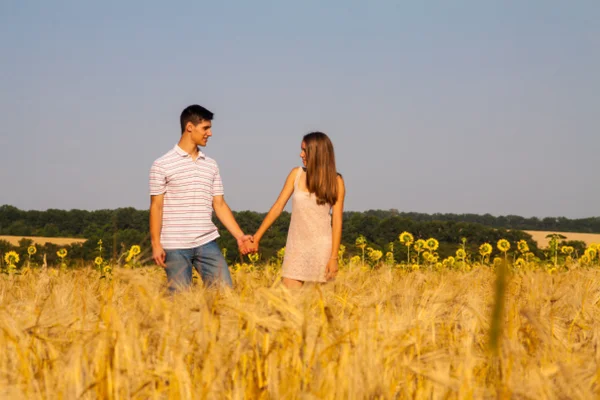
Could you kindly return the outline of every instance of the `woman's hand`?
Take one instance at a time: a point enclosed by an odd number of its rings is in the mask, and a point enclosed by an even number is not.
[[[250,244],[249,251],[251,253],[256,253],[259,251],[259,247],[260,239],[254,238],[253,242]]]
[[[256,253],[258,252],[259,246],[260,238],[259,238],[255,236],[249,236],[253,239],[246,241],[243,250],[241,250],[241,253],[245,255]]]
[[[338,259],[336,258],[330,258],[327,265],[326,270],[326,278],[329,282],[329,280],[333,280],[337,275],[339,268],[338,263]]]
[[[253,236],[249,235],[244,235],[237,239],[238,248],[240,253],[244,255],[251,253],[254,246],[254,240]]]

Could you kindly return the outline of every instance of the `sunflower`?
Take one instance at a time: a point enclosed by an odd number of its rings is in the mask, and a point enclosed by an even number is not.
[[[590,260],[590,261],[595,259],[597,255],[597,251],[595,249],[589,248],[585,250],[584,254],[588,256]]]
[[[581,264],[588,264],[590,263],[590,259],[588,255],[586,254],[585,254],[581,256],[579,260]]]
[[[456,252],[456,258],[462,260],[466,257],[466,253],[464,249],[463,248],[459,248]]]
[[[525,240],[521,240],[517,243],[517,247],[520,252],[523,253],[523,254],[528,252],[529,251],[529,247],[526,241]]]
[[[569,255],[574,251],[574,248],[570,246],[562,246],[561,249],[561,253]]]
[[[350,259],[350,263],[353,264],[360,264],[361,260],[361,257],[357,255],[355,256],[354,256]]]
[[[488,243],[485,243],[481,245],[479,249],[480,254],[485,257],[491,254],[493,249],[492,245]]]
[[[413,264],[412,266],[412,270],[414,271],[418,271],[420,268],[421,267],[417,264]]]
[[[100,258],[99,256],[95,258],[94,262],[97,266],[101,266],[103,263],[104,261],[101,256]]]
[[[596,243],[591,243],[589,246],[590,249],[593,249],[597,251],[600,250],[600,244]]]
[[[286,248],[284,247],[277,251],[277,257],[281,259],[283,259],[285,256],[285,252]],[[338,256],[339,258],[343,254],[345,250],[345,246],[341,245],[340,244],[340,249],[338,252]]]
[[[510,243],[505,239],[501,239],[497,242],[497,246],[500,251],[506,253],[510,248]]]
[[[439,242],[434,238],[430,238],[426,240],[426,244],[425,246],[428,250],[433,251],[437,250],[439,246]]]
[[[520,268],[524,267],[526,263],[524,259],[519,257],[515,262],[515,266]]]
[[[136,256],[141,253],[141,249],[139,245],[133,245],[132,247],[131,245],[130,252],[134,255],[132,256]]]
[[[30,256],[31,256],[37,253],[37,249],[35,245],[32,245],[28,247],[27,251],[29,255]]]
[[[386,255],[385,260],[386,258],[386,263],[391,264],[394,262],[394,254],[391,252],[387,252]]]
[[[414,249],[419,252],[422,251],[425,247],[426,246],[426,242],[422,239],[418,239],[415,243],[414,245]]]
[[[355,243],[356,247],[363,249],[366,247],[367,243],[366,239],[363,235],[359,235],[356,240]]]
[[[20,260],[19,254],[17,252],[13,251],[10,251],[6,253],[4,259],[6,263],[10,265],[14,265],[18,263]]]
[[[376,250],[372,250],[369,255],[369,257],[373,262],[377,262],[378,261],[382,258],[383,254],[382,251]]]
[[[250,253],[249,255],[248,253],[248,257],[252,264],[256,263],[259,259],[260,258],[258,253]]]
[[[67,255],[68,253],[66,249],[64,248],[62,248],[58,250],[57,253],[56,253],[59,258],[64,259]]]
[[[443,262],[450,266],[452,266],[454,265],[456,261],[454,257],[452,256],[448,256]]]
[[[406,246],[410,246],[414,241],[414,238],[412,234],[408,232],[404,231],[406,232],[402,232],[399,236],[399,241]]]

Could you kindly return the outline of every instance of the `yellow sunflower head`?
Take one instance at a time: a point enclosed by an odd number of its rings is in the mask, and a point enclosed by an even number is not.
[[[519,268],[525,267],[526,263],[524,259],[519,257],[515,262],[515,266]]]
[[[415,242],[414,247],[415,250],[420,252],[421,251],[425,248],[426,244],[426,243],[423,239],[419,239]]]
[[[588,256],[590,260],[590,261],[595,259],[597,255],[597,250],[590,248],[589,248],[585,250],[584,254]]]
[[[277,257],[281,259],[283,259],[285,256],[285,252],[286,248],[284,247],[277,251]],[[344,254],[345,248],[345,247],[342,248],[343,245],[341,245],[339,250],[338,253],[338,257],[339,257]]]
[[[7,264],[9,265],[13,265],[17,264],[20,260],[19,254],[14,251],[10,251],[6,253],[5,254],[4,259]]]
[[[414,242],[414,238],[412,234],[408,232],[404,231],[406,232],[402,232],[399,236],[399,241],[406,246],[410,246]]]
[[[355,243],[356,247],[363,249],[366,247],[367,243],[366,239],[363,235],[359,235],[356,240]]]
[[[27,251],[30,256],[31,256],[37,253],[37,249],[35,245],[32,245],[28,247]]]
[[[456,252],[456,258],[462,260],[466,257],[466,253],[464,249],[463,248],[459,248]]]
[[[430,238],[426,240],[426,244],[425,246],[428,250],[433,251],[437,250],[439,246],[439,241],[434,238]]]
[[[134,257],[140,254],[141,250],[141,249],[139,245],[133,245],[132,247],[131,245],[130,251]]]
[[[591,260],[587,254],[585,254],[581,256],[579,260],[581,264],[589,264]]]
[[[376,262],[380,259],[381,259],[383,255],[382,251],[378,250],[373,250],[369,253],[369,257],[372,261]]]
[[[562,246],[561,249],[561,253],[569,255],[574,251],[574,248],[571,246]]]
[[[510,243],[505,239],[500,239],[497,244],[498,249],[502,252],[507,252],[510,248]]]
[[[493,249],[492,245],[488,243],[485,243],[480,246],[479,251],[482,256],[487,256],[491,254]]]
[[[529,252],[529,247],[526,241],[525,240],[521,240],[517,243],[517,247],[519,251],[519,252],[524,253],[522,254]]]
[[[95,258],[94,262],[97,266],[101,266],[102,265],[104,261],[103,261],[102,257],[99,257],[99,256]]]
[[[391,263],[394,261],[394,254],[391,252],[386,252],[386,257],[385,255],[386,261],[386,262]]]
[[[68,253],[66,249],[64,248],[62,248],[57,251],[57,256],[62,259],[64,259],[67,255]]]

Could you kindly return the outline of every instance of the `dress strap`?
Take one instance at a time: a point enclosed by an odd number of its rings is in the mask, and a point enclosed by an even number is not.
[[[298,167],[298,168],[294,184],[294,188],[297,189],[297,187],[299,180],[300,177],[303,169],[302,167]]]

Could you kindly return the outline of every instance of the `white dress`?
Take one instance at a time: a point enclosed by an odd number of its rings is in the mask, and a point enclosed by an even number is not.
[[[282,269],[282,277],[301,281],[326,282],[325,272],[327,264],[331,256],[332,244],[331,205],[327,204],[318,205],[314,194],[298,189],[298,181],[306,175],[302,167],[299,167],[294,186],[294,191],[292,197],[292,208],[291,217]]]

